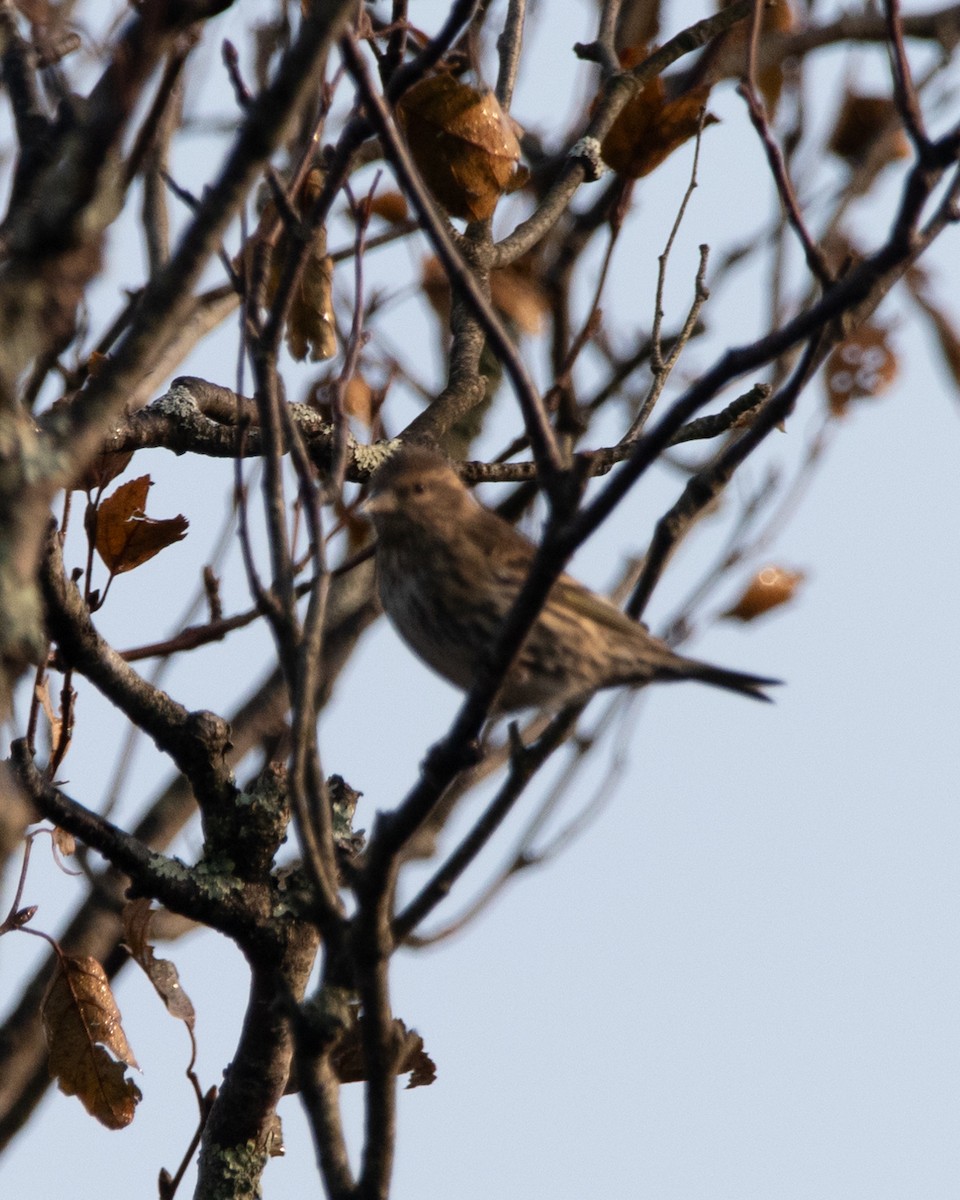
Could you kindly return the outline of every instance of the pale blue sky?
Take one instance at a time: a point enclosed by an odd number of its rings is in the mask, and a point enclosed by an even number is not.
[[[440,1070],[434,1087],[401,1094],[395,1197],[484,1198],[755,1200],[950,1200],[957,1195],[960,1053],[958,726],[958,557],[960,398],[899,290],[880,314],[896,324],[902,373],[886,397],[860,406],[840,429],[808,496],[767,557],[810,573],[796,604],[750,627],[712,626],[694,646],[702,657],[785,679],[772,707],[691,685],[650,690],[628,731],[628,764],[602,817],[555,863],[520,880],[461,937],[428,952],[400,954],[393,975],[395,1012],[420,1031]],[[188,1039],[132,968],[117,986],[129,1038],[143,1068],[144,1102],[128,1131],[106,1133],[72,1100],[51,1091],[31,1126],[0,1162],[5,1194],[92,1200],[105,1191],[150,1196],[160,1166],[175,1169],[196,1123],[193,1097],[183,1076]],[[364,792],[357,824],[397,802],[456,710],[457,695],[420,665],[383,622],[367,635],[321,729],[324,764]],[[152,510],[189,516],[189,539],[116,584],[100,624],[122,646],[159,636],[183,605],[214,535],[207,525],[231,486],[230,467],[156,454],[138,455],[133,470],[153,473]],[[712,103],[724,124],[709,131],[667,298],[675,316],[686,302],[698,243],[735,241],[768,224],[774,199],[742,107],[729,88]],[[197,1007],[201,1083],[215,1084],[236,1043],[247,978],[239,953],[217,936],[200,933],[166,948]],[[689,147],[639,187],[636,213],[605,305],[618,329],[645,325],[653,302],[648,284],[689,172]],[[229,711],[258,677],[268,638],[262,629],[185,658],[170,675],[170,689],[185,702]],[[544,45],[517,98],[517,117],[544,123],[581,93],[569,45],[588,34],[586,4],[551,29],[554,4],[536,22]],[[594,586],[609,584],[673,495],[679,477],[665,473],[644,485],[577,560],[576,571]],[[119,737],[107,709],[85,688],[64,776],[77,799],[99,803]],[[754,337],[767,303],[746,271],[706,311],[712,333],[682,367],[691,373],[724,344]],[[296,1098],[281,1105],[288,1155],[268,1166],[265,1198],[320,1194],[312,1149]],[[706,524],[677,558],[649,610],[653,625],[667,617],[722,541],[722,526]],[[38,844],[25,901],[42,905],[37,922],[54,932],[83,889],[54,871]],[[822,388],[815,382],[784,433],[771,438],[762,462],[792,465],[823,408]],[[414,318],[412,302],[396,307],[388,332],[395,345],[423,340],[423,371],[437,381],[436,330]],[[228,385],[234,381],[235,329],[227,329],[182,367]],[[33,939],[5,937],[0,948],[4,998],[39,953]],[[134,812],[167,775],[151,746],[142,750],[124,812]],[[954,297],[960,234],[951,231],[930,259],[938,294]],[[420,251],[371,255],[367,281],[414,279]],[[820,120],[844,73],[843,59],[825,54],[813,103]],[[469,897],[512,846],[509,828],[460,893]],[[208,152],[175,161],[182,183],[199,186],[211,166]],[[601,752],[568,801],[570,813],[589,797],[609,752]],[[864,242],[882,240],[888,212],[870,208],[858,220]],[[236,41],[256,4],[243,4],[212,28]],[[495,448],[517,421],[506,389],[498,400],[503,423],[483,444]],[[208,85],[230,107],[216,46],[207,51]],[[226,572],[228,611],[247,605],[237,564]],[[882,55],[858,53],[858,78],[885,79]],[[120,280],[132,284],[142,269],[139,244],[132,244]],[[345,1089],[347,1116],[359,1130],[361,1091]],[[416,17],[430,29],[446,4],[420,3]],[[200,836],[194,828],[178,852],[195,853]],[[535,802],[531,793],[513,821],[514,833]],[[289,370],[292,394],[305,372]]]

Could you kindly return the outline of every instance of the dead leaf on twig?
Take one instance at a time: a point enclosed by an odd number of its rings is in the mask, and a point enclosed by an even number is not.
[[[42,1004],[41,1014],[48,1047],[50,1072],[65,1095],[77,1095],[89,1113],[109,1129],[121,1129],[132,1121],[141,1092],[134,1082],[126,1078],[126,1068],[139,1067],[122,1030],[121,1018],[105,972],[96,959],[59,956],[56,972]]]
[[[95,526],[95,547],[112,576],[135,569],[164,549],[185,537],[189,522],[182,514],[170,519],[158,520],[147,517],[144,511],[148,492],[152,482],[148,474],[122,485],[97,506],[91,521]]]
[[[710,90],[710,84],[701,84],[674,98],[668,98],[664,79],[658,76],[639,90],[623,108],[602,143],[601,151],[604,161],[619,174],[631,179],[638,179],[650,173],[665,161],[673,151],[697,134]],[[646,46],[634,46],[622,56],[625,66],[632,66],[646,58],[648,52]],[[703,119],[704,125],[715,123],[717,119],[708,113]]]
[[[411,154],[433,196],[451,216],[477,221],[491,217],[501,196],[523,182],[518,172],[520,148],[512,123],[491,92],[478,90],[444,73],[421,80],[405,92],[397,106],[397,117],[404,131]]]
[[[154,911],[148,898],[139,898],[125,904],[122,913],[124,941],[132,957],[144,971],[171,1015],[183,1021],[193,1030],[195,1023],[195,1011],[192,1002],[181,986],[177,969],[171,961],[156,957],[153,946],[147,940]]]

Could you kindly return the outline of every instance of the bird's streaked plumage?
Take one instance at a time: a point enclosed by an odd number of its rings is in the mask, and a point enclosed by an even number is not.
[[[493,647],[504,620],[528,574],[535,551],[533,544],[504,520],[478,503],[446,460],[427,448],[412,447],[399,450],[374,475],[365,507],[376,528],[378,586],[385,611],[405,641],[431,667],[456,686],[467,691]],[[605,688],[664,680],[693,679],[767,701],[763,688],[778,681],[722,668],[678,655],[611,603],[565,574],[555,584],[502,687],[495,707],[502,712],[537,706],[554,710]]]

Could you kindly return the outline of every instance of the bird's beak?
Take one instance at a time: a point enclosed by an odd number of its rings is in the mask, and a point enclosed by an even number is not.
[[[377,515],[393,513],[397,510],[396,497],[389,491],[371,494],[360,506],[360,511],[366,516],[371,517]]]

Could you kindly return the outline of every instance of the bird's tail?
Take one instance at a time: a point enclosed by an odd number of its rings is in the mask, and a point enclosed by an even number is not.
[[[671,659],[659,666],[653,678],[661,680],[694,679],[715,686],[736,692],[764,702],[771,702],[771,698],[764,689],[782,684],[780,679],[764,677],[720,667],[698,660],[671,654]]]

